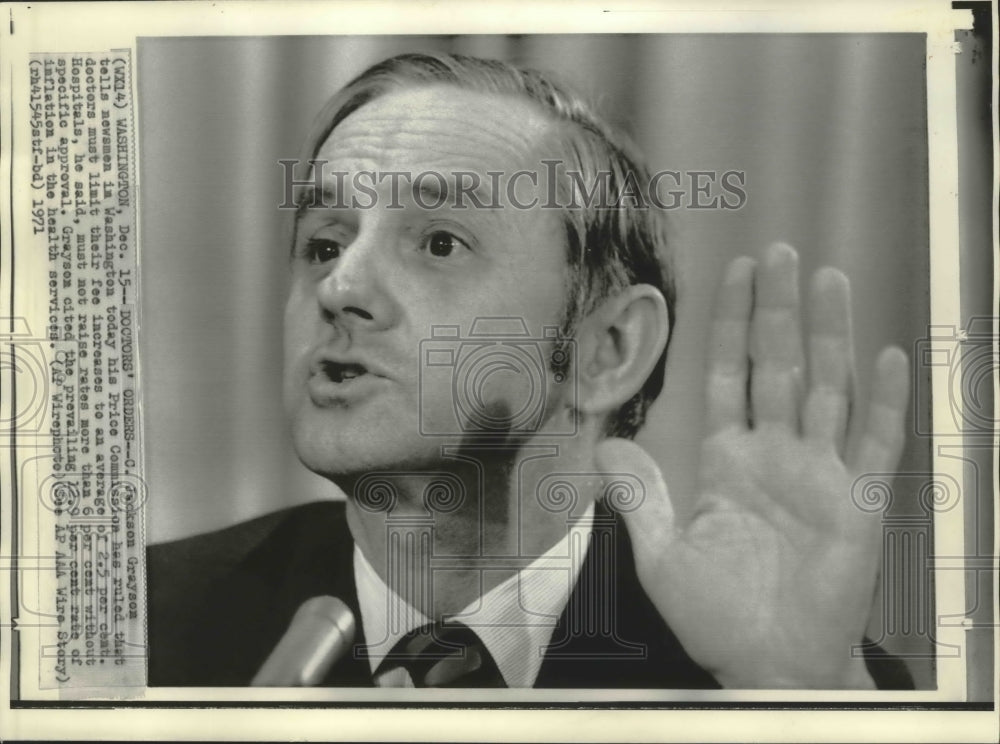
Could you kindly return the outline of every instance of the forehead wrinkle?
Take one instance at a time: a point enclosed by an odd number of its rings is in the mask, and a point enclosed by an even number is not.
[[[359,161],[374,164],[384,171],[397,169],[403,166],[447,166],[448,171],[465,170],[480,171],[484,176],[487,171],[505,171],[529,165],[530,146],[526,143],[520,146],[510,143],[500,143],[488,137],[468,136],[465,132],[455,133],[448,139],[427,134],[412,135],[398,132],[392,136],[384,137],[370,134],[358,136],[349,136],[334,142],[330,152],[324,151],[334,163],[341,161]]]
[[[479,171],[484,177],[487,171],[508,170],[509,164],[492,163],[480,147],[473,149],[454,149],[454,142],[448,143],[449,147],[436,147],[423,140],[418,147],[405,147],[399,146],[391,148],[376,146],[355,149],[351,148],[337,149],[330,161],[333,165],[361,163],[374,166],[372,170],[389,171],[399,169],[400,165],[448,166],[442,170],[453,171]],[[414,170],[425,170],[429,168],[423,167]]]
[[[470,115],[478,112],[464,111],[432,116],[423,116],[407,115],[403,118],[404,126],[410,130],[400,130],[400,117],[391,112],[382,117],[371,115],[364,123],[367,129],[384,127],[390,140],[409,136],[422,137],[429,133],[438,134],[440,126],[451,126],[468,129],[470,125]],[[490,112],[482,111],[483,115],[489,117],[481,125],[466,132],[473,139],[477,133],[485,134],[484,141],[499,140],[508,144],[514,148],[531,146],[532,137],[541,133],[545,129],[536,122],[536,126],[523,126],[516,130],[499,124],[490,116]],[[351,125],[360,126],[361,122],[352,122],[350,116],[341,126],[340,131],[351,129]],[[519,137],[520,131],[527,131],[525,135]],[[364,112],[364,107],[358,111]]]
[[[465,101],[459,102],[453,97],[443,101],[435,101],[433,107],[425,100],[422,105],[404,106],[403,101],[414,98],[419,102],[440,88],[393,93],[367,104],[346,118],[321,147],[321,152],[335,157],[345,150],[356,156],[377,161],[384,155],[404,156],[404,160],[413,159],[415,154],[459,158],[463,166],[474,164],[487,171],[529,165],[538,144],[548,139],[545,135],[553,128],[550,118],[530,103],[511,96],[503,96],[507,104],[498,112],[499,103],[496,98],[465,90],[457,91]],[[511,106],[525,109],[516,128],[498,123],[498,118],[512,119]],[[483,154],[500,155],[505,162],[490,164]],[[456,139],[464,140],[468,145],[455,150]],[[432,115],[419,110],[432,107]]]
[[[329,170],[346,171],[361,166],[373,171],[414,170],[475,171],[484,176],[483,188],[490,187],[487,170],[508,172],[539,169],[541,158],[562,152],[559,135],[562,124],[534,102],[511,95],[494,96],[446,85],[398,90],[367,103],[347,117],[332,131],[320,148],[319,155],[329,160]],[[525,237],[528,231],[542,231],[551,240],[565,247],[566,235],[562,212],[544,211],[475,210],[479,219],[484,219],[506,232]],[[443,168],[441,160],[454,159]],[[420,163],[419,157],[429,158],[431,162]],[[500,154],[500,163],[489,162]],[[440,93],[447,93],[448,97],[441,100]]]

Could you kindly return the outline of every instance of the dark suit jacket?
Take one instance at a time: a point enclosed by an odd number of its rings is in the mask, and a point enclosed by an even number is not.
[[[246,686],[282,636],[302,601],[318,595],[333,595],[343,600],[358,619],[357,644],[364,644],[353,571],[353,542],[347,527],[343,502],[318,502],[281,511],[213,533],[151,546],[148,551],[149,612],[148,616],[149,684],[155,686]],[[535,686],[562,688],[716,688],[719,683],[691,660],[643,591],[637,578],[627,531],[622,521],[601,503],[596,510],[590,546],[578,580],[547,649]],[[913,687],[906,665],[876,648],[865,658],[870,672],[880,688],[896,689]],[[368,660],[350,655],[336,664],[323,684],[364,687],[373,685]]]

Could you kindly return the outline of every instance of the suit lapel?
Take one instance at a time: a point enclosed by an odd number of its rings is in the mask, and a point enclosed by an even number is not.
[[[353,569],[353,542],[347,526],[344,503],[322,502],[294,508],[214,533],[149,547],[147,568],[149,584],[149,680],[151,685],[246,685],[286,631],[296,609],[308,598],[326,594],[340,598],[349,606],[356,619],[356,647],[365,645]],[[718,687],[718,683],[692,661],[643,591],[636,574],[631,543],[624,522],[599,501],[582,570],[555,629],[536,681],[536,687],[578,688],[689,689]],[[866,656],[870,671],[881,688],[909,689],[914,685],[904,663],[875,646]],[[324,681],[326,685],[372,687],[369,661],[351,654],[337,663]]]
[[[353,569],[353,542],[346,524],[344,503],[321,502],[296,508],[221,532],[155,547],[150,552],[150,581],[155,590],[150,605],[150,682],[154,685],[246,685],[275,647],[301,603],[317,595],[337,596],[349,606],[356,619],[355,647],[365,645]],[[536,681],[538,687],[650,688],[657,687],[713,687],[716,682],[689,659],[639,586],[625,524],[602,503],[598,505],[582,570],[553,634]],[[368,660],[353,653],[338,662],[324,681],[325,685],[367,687],[373,685]],[[219,560],[217,556],[231,554],[232,560]]]
[[[719,687],[714,679],[692,661],[643,591],[636,574],[631,542],[623,521],[602,500],[597,503],[587,552],[580,574],[554,632],[536,682],[536,687],[653,688],[671,687],[682,688]]]
[[[301,514],[291,523],[284,525],[281,535],[275,535],[274,560],[281,560],[280,556],[285,556],[283,575],[276,597],[287,626],[298,607],[310,597],[326,595],[337,597],[347,604],[355,619],[355,637],[350,651],[333,666],[323,681],[322,685],[365,687],[373,686],[367,658],[355,655],[355,649],[363,648],[365,641],[353,568],[354,543],[347,526],[344,502],[331,502],[323,513]]]

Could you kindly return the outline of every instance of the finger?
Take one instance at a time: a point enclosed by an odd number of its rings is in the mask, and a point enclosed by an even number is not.
[[[635,477],[633,482],[638,488],[635,500],[623,509],[619,504],[612,504],[622,515],[634,543],[662,547],[672,540],[676,526],[674,509],[666,485],[659,468],[650,455],[635,442],[618,438],[610,438],[599,443],[595,449],[595,462],[606,483],[627,481],[622,475]],[[614,500],[613,494],[609,494],[608,498]]]
[[[755,261],[748,257],[739,257],[729,264],[720,289],[712,325],[707,366],[706,399],[706,425],[709,434],[731,426],[747,427],[748,327],[752,304]]]
[[[751,328],[751,408],[754,425],[777,425],[797,430],[800,392],[804,356],[802,347],[798,279],[798,256],[794,249],[784,244],[773,244],[766,252],[761,266],[757,272],[755,288],[755,303]]]
[[[820,445],[833,447],[843,457],[847,426],[854,387],[854,358],[849,279],[841,272],[830,267],[816,271],[811,288],[808,345],[809,388],[803,410],[802,422],[804,435]]]
[[[897,347],[887,347],[877,358],[872,394],[868,409],[867,422],[851,464],[852,469],[859,474],[893,472],[897,466],[905,440],[905,422],[909,393],[909,365],[905,353]]]

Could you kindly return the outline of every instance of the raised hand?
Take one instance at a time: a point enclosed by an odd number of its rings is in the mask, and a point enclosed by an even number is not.
[[[867,413],[853,405],[853,347],[848,279],[839,271],[824,268],[815,274],[810,289],[808,341],[803,348],[798,292],[797,254],[789,246],[773,245],[758,266],[748,257],[734,260],[724,277],[713,325],[707,370],[706,409],[707,434],[702,446],[699,488],[690,522],[677,525],[666,488],[653,460],[636,444],[618,439],[605,440],[597,450],[597,464],[603,471],[634,471],[647,485],[647,500],[639,510],[625,514],[643,587],[691,657],[727,688],[858,688],[872,685],[861,658],[852,655],[851,646],[861,643],[873,601],[879,567],[881,528],[879,518],[856,507],[851,500],[852,485],[867,472],[892,472],[901,452],[908,393],[908,362],[902,350],[887,347],[878,357]],[[851,418],[864,415],[864,427],[851,427]],[[847,439],[851,428],[861,429],[854,442]]]

